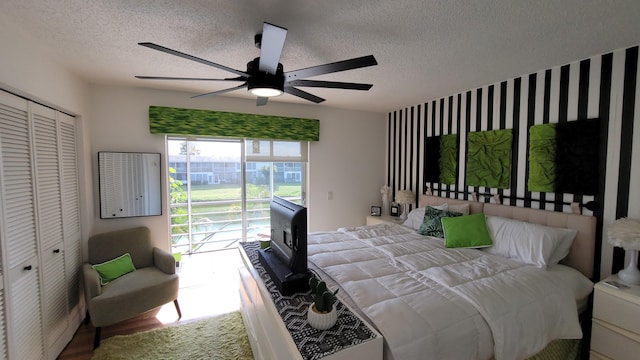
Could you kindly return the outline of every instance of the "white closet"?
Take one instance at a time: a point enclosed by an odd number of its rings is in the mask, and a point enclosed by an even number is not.
[[[74,334],[81,317],[80,308],[79,272],[81,264],[81,250],[79,216],[79,201],[75,118],[0,90],[0,247],[2,267],[0,302],[5,318],[0,319],[0,359],[55,359]]]

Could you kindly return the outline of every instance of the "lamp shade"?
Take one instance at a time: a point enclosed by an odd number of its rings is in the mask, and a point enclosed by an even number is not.
[[[411,204],[415,202],[415,197],[413,192],[409,190],[400,190],[396,195],[395,201],[399,204]]]
[[[609,243],[615,246],[624,248],[626,250],[640,250],[640,220],[636,219],[622,218],[617,220],[608,226],[608,239]]]

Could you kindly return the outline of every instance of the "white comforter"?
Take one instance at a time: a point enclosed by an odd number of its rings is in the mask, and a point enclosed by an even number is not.
[[[582,338],[582,333],[579,325],[574,297],[570,289],[547,271],[472,249],[446,249],[442,240],[417,234],[413,229],[389,223],[379,225],[340,229],[336,232],[314,233],[308,237],[308,259],[337,281],[354,302],[384,336],[386,346],[391,353],[385,355],[396,360],[413,359],[485,359],[493,356],[497,359],[522,359],[534,355],[545,347],[549,341],[562,338]]]

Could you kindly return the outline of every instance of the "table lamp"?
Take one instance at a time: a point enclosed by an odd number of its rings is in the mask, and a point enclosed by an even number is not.
[[[624,248],[629,254],[629,258],[626,267],[617,273],[621,281],[631,284],[640,285],[640,271],[637,267],[638,261],[638,250],[640,250],[640,220],[636,219],[622,218],[617,220],[608,226],[608,239],[609,243],[615,246]]]
[[[403,221],[407,219],[407,206],[408,204],[412,204],[415,202],[415,198],[414,193],[410,190],[400,190],[396,195],[395,202],[403,206],[403,211],[400,217],[401,220]]]

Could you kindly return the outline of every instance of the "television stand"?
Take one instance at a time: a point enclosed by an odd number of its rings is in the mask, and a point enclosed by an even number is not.
[[[281,261],[272,251],[266,250],[258,250],[258,257],[260,262],[276,285],[278,289],[283,295],[287,296],[297,292],[301,292],[303,293],[309,290],[309,286],[308,282],[310,277],[310,273],[292,273],[288,266]]]

